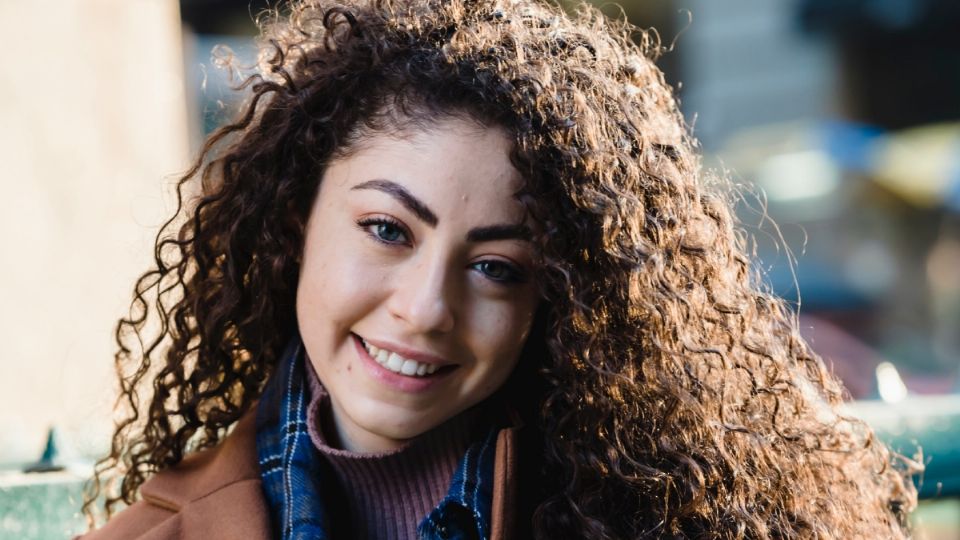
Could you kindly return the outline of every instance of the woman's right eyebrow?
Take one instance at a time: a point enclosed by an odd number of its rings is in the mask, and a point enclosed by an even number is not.
[[[383,192],[394,198],[430,227],[435,228],[439,221],[434,212],[423,202],[417,198],[401,185],[393,181],[382,179],[376,179],[363,182],[350,188],[352,190],[361,190],[370,189]],[[498,224],[472,228],[467,235],[467,241],[475,243],[500,240],[513,240],[532,241],[532,232],[526,225],[504,224]]]
[[[424,222],[431,227],[435,227],[439,223],[435,213],[428,208],[425,204],[408,191],[401,185],[393,181],[382,179],[375,179],[363,182],[351,188],[351,190],[373,189],[386,193],[394,198]]]

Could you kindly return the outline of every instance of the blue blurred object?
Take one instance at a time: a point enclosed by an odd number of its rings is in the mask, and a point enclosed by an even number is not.
[[[23,472],[30,473],[38,473],[60,471],[66,467],[60,461],[57,432],[55,428],[51,427],[48,431],[46,443],[40,460],[26,467]]]
[[[951,175],[950,186],[946,194],[945,200],[945,204],[951,211],[960,213],[960,159],[958,159],[953,170]],[[957,155],[960,156],[960,149],[958,149]]]
[[[953,0],[802,0],[799,4],[799,18],[804,27],[810,30],[834,32],[899,32],[912,31],[926,27],[949,27],[950,23],[960,21],[960,4]]]
[[[824,147],[830,157],[841,167],[849,171],[864,172],[869,171],[873,165],[875,146],[876,141],[884,135],[884,130],[876,127],[858,123],[833,120],[822,123],[819,128]]]
[[[851,404],[852,412],[873,427],[879,438],[889,445],[891,449],[908,457],[921,459],[926,466],[924,474],[915,478],[921,499],[935,499],[960,496],[960,448],[956,445],[960,437],[960,394],[936,396],[911,396],[898,403],[888,403],[881,401],[861,401]]]

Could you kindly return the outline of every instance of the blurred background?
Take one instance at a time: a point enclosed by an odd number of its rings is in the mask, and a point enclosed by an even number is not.
[[[918,481],[924,501],[917,515],[919,539],[960,539],[960,184],[960,3],[952,0],[624,0],[620,5],[596,2],[604,12],[657,31],[666,50],[659,63],[680,96],[683,111],[701,145],[706,165],[728,176],[745,191],[739,211],[771,287],[800,308],[802,331],[848,387],[852,411],[868,420],[894,449],[925,462],[928,472]],[[232,94],[227,76],[210,57],[217,45],[226,45],[241,59],[253,59],[254,16],[269,5],[266,0],[0,0],[0,43],[6,54],[0,80],[0,225],[6,245],[0,269],[0,340],[6,351],[0,362],[0,538],[62,538],[83,528],[77,515],[80,479],[89,474],[92,459],[106,452],[115,390],[112,367],[114,322],[127,310],[134,280],[150,264],[152,238],[173,207],[172,187],[205,136],[224,120]],[[55,471],[25,473],[28,467]]]

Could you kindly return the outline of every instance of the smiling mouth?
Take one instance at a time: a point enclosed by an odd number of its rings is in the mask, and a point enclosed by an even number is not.
[[[355,334],[371,358],[387,370],[400,375],[419,378],[425,378],[444,373],[456,369],[455,365],[442,365],[420,362],[404,357],[398,353],[377,347],[369,343],[361,337]]]

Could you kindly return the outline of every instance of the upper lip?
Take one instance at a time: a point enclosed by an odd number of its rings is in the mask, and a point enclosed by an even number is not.
[[[416,361],[420,363],[431,364],[441,366],[453,363],[441,357],[428,352],[414,349],[404,345],[401,345],[389,340],[372,339],[356,335],[363,341],[378,348],[397,353],[405,358]]]

